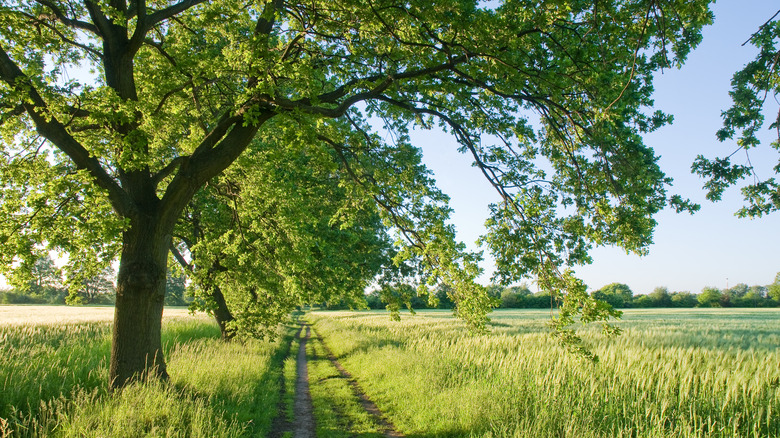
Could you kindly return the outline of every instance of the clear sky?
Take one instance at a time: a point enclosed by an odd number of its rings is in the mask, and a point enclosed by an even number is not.
[[[698,153],[710,157],[728,155],[736,149],[735,142],[718,143],[714,133],[722,126],[721,112],[730,106],[729,90],[732,74],[756,56],[757,50],[750,45],[741,46],[758,27],[769,19],[780,7],[776,2],[764,0],[722,0],[714,5],[715,23],[704,30],[702,43],[690,56],[681,70],[667,70],[656,75],[655,107],[675,116],[674,123],[646,136],[645,141],[661,156],[660,167],[675,180],[672,191],[701,204],[701,210],[693,216],[665,210],[655,217],[659,223],[648,256],[627,255],[618,248],[600,248],[593,251],[594,264],[575,270],[593,290],[613,282],[626,283],[637,294],[651,292],[655,287],[666,286],[672,291],[690,291],[698,294],[705,285],[723,288],[740,283],[764,285],[772,283],[780,267],[780,212],[755,220],[735,218],[734,213],[743,203],[738,189],[729,190],[721,203],[713,204],[705,199],[701,179],[690,172],[690,166]],[[451,205],[454,209],[453,222],[458,231],[458,238],[476,250],[475,240],[484,232],[484,222],[488,215],[487,205],[498,200],[496,193],[466,156],[458,154],[453,140],[442,134],[417,131],[412,140],[424,149],[425,162],[433,171],[440,188],[451,197]],[[762,133],[763,147],[751,152],[751,161],[758,169],[758,175],[763,178],[772,176],[771,168],[777,163],[778,153],[768,147],[774,133],[767,128]],[[778,105],[771,97],[766,109],[769,117],[777,113]],[[486,256],[484,282],[488,282],[493,263]],[[733,157],[738,163],[744,154]]]

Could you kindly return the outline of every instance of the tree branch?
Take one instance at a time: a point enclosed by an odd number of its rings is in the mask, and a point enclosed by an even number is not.
[[[147,33],[150,28],[147,24],[146,4],[146,0],[136,0],[131,4],[131,9],[135,8],[137,15],[136,28],[130,40],[130,51],[133,53],[139,49],[143,43]]]
[[[260,126],[276,114],[270,109],[259,114],[253,123],[245,123],[242,110],[237,115],[224,117],[218,127],[209,134],[189,158],[182,160],[178,171],[169,185],[161,201],[162,222],[166,224],[174,224],[194,193],[207,181],[216,176],[228,167],[247,147],[257,132]]]
[[[146,20],[146,25],[144,31],[144,33],[153,27],[157,24],[199,4],[204,2],[207,0],[185,0],[166,8],[155,12],[148,16]]]
[[[90,23],[85,22],[68,18],[57,5],[47,0],[33,0],[37,3],[50,9],[56,18],[58,20],[67,26],[76,28],[90,32],[94,34],[100,34],[96,26]]]
[[[741,44],[741,46],[744,46],[748,44],[753,38],[767,26],[771,23],[773,19],[779,15],[780,15],[780,10],[778,10],[774,15],[758,28],[758,30],[752,34],[751,34],[750,38]]]
[[[421,69],[409,71],[392,75],[393,80],[411,79],[451,69],[467,60],[467,56],[463,55],[449,59],[447,63]],[[339,99],[347,95],[350,89],[355,85],[361,82],[375,82],[381,79],[391,77],[388,75],[374,75],[363,78],[358,78],[350,81],[332,91],[318,95],[316,100],[320,102],[333,103]],[[310,106],[310,99],[303,99],[296,101]]]
[[[182,267],[190,273],[194,273],[194,269],[192,265],[186,261],[181,253],[175,245],[171,242],[170,249],[172,254]]]
[[[156,186],[164,179],[168,176],[173,173],[173,171],[189,158],[185,156],[180,156],[173,159],[169,164],[152,176],[152,185]]]
[[[63,125],[49,111],[46,103],[29,80],[1,46],[0,48],[0,78],[13,89],[26,94],[29,100],[21,104],[34,122],[39,133],[71,158],[75,165],[80,169],[87,170],[99,186],[108,192],[108,196],[114,209],[122,216],[129,217],[135,209],[128,196],[100,164],[96,158],[90,156],[89,152],[69,134]]]

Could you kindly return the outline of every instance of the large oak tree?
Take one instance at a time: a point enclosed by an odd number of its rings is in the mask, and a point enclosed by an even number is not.
[[[17,0],[0,6],[0,105],[2,109],[2,214],[0,228],[4,269],[26,267],[42,249],[59,249],[68,253],[71,273],[87,272],[121,249],[110,370],[111,385],[115,387],[141,375],[167,376],[161,350],[160,332],[167,259],[174,227],[197,191],[232,164],[255,139],[301,136],[319,140],[349,160],[361,149],[360,165],[343,176],[360,182],[405,240],[398,257],[419,258],[431,271],[430,276],[452,285],[458,314],[479,326],[492,300],[472,280],[478,273],[473,258],[452,242],[452,229],[441,222],[445,208],[419,190],[415,202],[406,204],[397,188],[417,183],[385,166],[380,151],[395,147],[411,161],[420,155],[408,144],[407,129],[439,126],[451,133],[502,197],[494,207],[486,241],[496,256],[499,276],[511,280],[531,274],[564,300],[559,321],[563,328],[579,313],[584,321],[606,318],[611,311],[589,300],[582,284],[558,267],[587,262],[591,245],[616,244],[630,251],[643,251],[651,240],[655,213],[666,205],[686,206],[666,191],[670,183],[640,135],[669,122],[668,116],[651,110],[652,74],[659,68],[679,65],[700,39],[700,28],[712,20],[706,1],[640,0],[571,1],[557,0],[456,1],[324,0],[181,0]]]

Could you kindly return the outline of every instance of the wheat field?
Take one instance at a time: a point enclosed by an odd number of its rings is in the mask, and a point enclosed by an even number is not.
[[[560,349],[550,337],[545,325],[550,311],[495,311],[490,333],[477,335],[468,333],[462,323],[443,312],[419,312],[417,316],[405,315],[398,324],[377,313],[326,312],[310,314],[315,329],[367,392],[403,432],[417,436],[530,437],[780,437],[780,313],[776,310],[714,310],[694,309],[685,310],[629,310],[618,324],[625,332],[617,338],[605,338],[594,329],[584,329],[583,338],[601,358],[595,365]]]

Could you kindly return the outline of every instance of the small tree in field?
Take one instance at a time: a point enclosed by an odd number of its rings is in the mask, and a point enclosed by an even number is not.
[[[28,283],[25,292],[30,295],[52,303],[59,301],[65,293],[61,274],[55,265],[51,257],[47,254],[37,259],[31,267],[31,278]]]
[[[630,306],[633,298],[633,293],[628,285],[620,283],[611,283],[594,292],[593,294],[594,298],[604,301],[616,308],[620,308]]]
[[[166,284],[165,305],[172,306],[183,306],[188,304],[185,299],[186,285],[186,277],[173,272],[169,270],[166,276]]]
[[[76,292],[69,295],[66,301],[70,304],[112,304],[115,299],[115,287],[111,280],[115,274],[110,265],[97,274],[83,280],[82,284],[77,287]]]
[[[629,251],[644,252],[651,240],[655,213],[665,206],[691,207],[666,191],[670,183],[640,135],[666,124],[671,118],[652,109],[652,76],[658,68],[680,65],[700,39],[700,28],[711,21],[707,0],[660,2],[655,0],[582,2],[507,0],[496,4],[473,1],[379,1],[191,0],[20,0],[0,10],[0,136],[0,219],[1,268],[29,268],[40,253],[54,248],[69,255],[69,271],[87,276],[118,256],[117,292],[109,375],[112,388],[144,376],[167,377],[160,336],[168,257],[177,223],[196,194],[246,152],[256,139],[282,153],[288,140],[314,144],[338,160],[362,164],[336,171],[338,178],[355,181],[376,204],[386,225],[398,231],[398,260],[418,258],[431,284],[451,284],[457,313],[476,329],[484,326],[492,300],[475,282],[477,258],[455,243],[444,199],[431,196],[420,181],[431,178],[420,164],[420,151],[409,143],[408,129],[441,127],[453,135],[502,198],[493,206],[486,242],[497,257],[498,274],[508,284],[530,275],[562,302],[557,332],[568,345],[576,345],[574,334],[566,328],[579,313],[584,321],[605,320],[612,315],[607,307],[593,305],[584,285],[564,267],[587,262],[590,246],[616,244]],[[391,160],[382,152],[395,150]]]
[[[705,287],[702,291],[698,296],[698,301],[701,307],[722,307],[723,297],[723,293],[719,289],[711,287]]]

